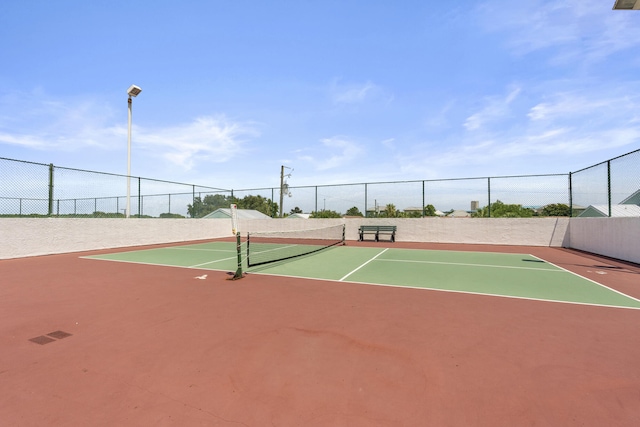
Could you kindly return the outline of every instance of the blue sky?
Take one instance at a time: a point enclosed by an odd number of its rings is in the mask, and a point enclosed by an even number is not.
[[[133,102],[132,175],[224,188],[277,187],[281,164],[293,168],[290,186],[570,172],[640,148],[640,11],[612,11],[614,0],[514,1],[267,1],[76,1],[9,0],[0,3],[0,157],[122,174],[127,171],[127,88],[134,83],[144,90]]]

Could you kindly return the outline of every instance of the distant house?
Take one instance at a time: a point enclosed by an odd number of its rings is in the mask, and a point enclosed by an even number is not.
[[[309,218],[311,214],[299,213],[294,213],[289,215],[285,218],[300,219],[309,219]]]
[[[639,189],[628,197],[619,203],[621,204],[640,205],[640,189]]]
[[[420,214],[420,216],[421,216],[423,212],[423,208],[419,207],[408,207],[403,210],[405,213],[409,213],[416,212]]]
[[[611,217],[640,217],[640,189],[639,189],[623,200],[618,204],[611,206]],[[609,217],[609,205],[591,205],[578,215],[578,217]]]
[[[587,207],[582,206],[573,204],[572,207],[572,216],[574,217],[581,216],[579,215],[587,209]]]
[[[409,207],[403,210],[405,213],[418,212],[421,217],[423,213],[423,208],[417,207]],[[441,216],[439,217],[445,216],[445,214],[439,210],[436,210],[435,213],[436,216]]]
[[[237,209],[237,215],[238,219],[272,219],[263,213],[256,210],[244,209]],[[231,212],[230,208],[220,208],[216,210],[201,218],[212,219],[231,219]]]
[[[632,204],[611,205],[611,217],[640,217],[640,206]],[[608,205],[591,205],[585,209],[578,217],[608,217],[609,207]]]
[[[456,218],[466,218],[471,217],[471,213],[467,212],[469,211],[461,210],[454,210],[454,211],[448,214],[447,217]]]

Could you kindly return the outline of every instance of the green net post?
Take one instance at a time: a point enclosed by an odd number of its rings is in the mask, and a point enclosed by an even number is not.
[[[241,238],[241,233],[237,231],[236,235],[236,239],[237,247],[236,245],[237,253],[237,269],[232,279],[235,280],[239,279],[243,277],[242,264]]]

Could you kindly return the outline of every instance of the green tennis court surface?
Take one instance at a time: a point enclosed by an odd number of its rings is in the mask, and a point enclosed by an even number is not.
[[[640,301],[527,254],[514,254],[358,247],[337,246],[310,255],[243,270],[249,274],[264,274],[377,285],[417,288],[549,301],[640,309]],[[227,242],[213,242],[91,256],[85,258],[208,270],[235,272],[237,265],[236,244]],[[277,250],[278,246],[274,244],[272,250]]]

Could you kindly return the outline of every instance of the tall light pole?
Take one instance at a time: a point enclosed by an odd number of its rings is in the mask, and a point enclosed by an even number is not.
[[[129,96],[128,99],[128,149],[127,172],[127,188],[126,211],[126,218],[130,218],[130,191],[131,169],[131,139],[132,117],[132,97],[136,97],[142,90],[141,88],[135,85],[131,85],[127,92]]]

